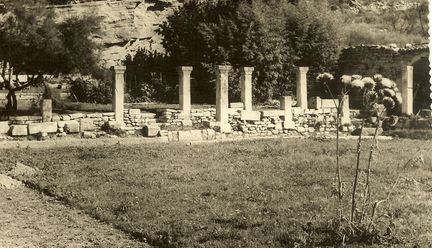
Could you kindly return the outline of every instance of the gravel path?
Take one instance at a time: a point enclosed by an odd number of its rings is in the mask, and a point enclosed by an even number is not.
[[[137,241],[120,231],[106,224],[99,222],[79,211],[67,207],[49,197],[45,196],[25,187],[18,187],[14,189],[0,189],[0,247],[4,248],[31,247],[130,247],[151,247],[148,245]]]

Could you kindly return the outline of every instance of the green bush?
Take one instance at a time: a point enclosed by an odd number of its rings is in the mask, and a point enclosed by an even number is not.
[[[194,102],[213,102],[215,93],[211,90],[215,88],[215,65],[229,64],[234,67],[230,81],[230,98],[238,97],[239,66],[255,66],[253,83],[254,99],[260,102],[278,97],[295,90],[295,65],[311,66],[310,76],[314,77],[318,71],[329,70],[335,65],[342,41],[339,30],[340,26],[338,12],[332,12],[323,1],[300,1],[295,5],[286,1],[264,0],[243,1],[227,0],[225,1],[189,1],[181,7],[162,24],[158,32],[163,36],[163,46],[171,58],[174,65],[189,65],[194,66],[193,76],[192,95]]]
[[[111,86],[112,82],[108,80],[97,80],[85,78],[79,78],[75,79],[69,79],[71,97],[75,100],[80,102],[95,103],[107,104],[112,102],[112,90]]]
[[[124,62],[127,68],[126,75],[126,89],[128,96],[126,99],[127,102],[152,102],[154,101],[170,103],[176,102],[178,98],[178,85],[177,87],[178,78],[176,71],[169,57],[161,53],[144,49],[139,49],[134,57],[127,56]]]

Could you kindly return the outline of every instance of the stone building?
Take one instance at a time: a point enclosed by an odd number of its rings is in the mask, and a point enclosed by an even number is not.
[[[427,44],[417,45],[412,45],[408,44],[405,48],[399,48],[395,45],[384,46],[374,45],[364,45],[346,48],[342,51],[339,61],[337,77],[345,74],[349,75],[356,74],[364,76],[372,76],[376,74],[380,74],[396,82],[400,90],[407,87],[403,85],[409,78],[413,84],[411,88],[414,102],[413,109],[414,113],[423,108],[429,108],[431,101],[429,96],[430,94],[429,58],[429,49]]]

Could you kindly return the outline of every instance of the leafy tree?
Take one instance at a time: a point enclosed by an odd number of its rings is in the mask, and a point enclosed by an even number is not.
[[[57,75],[64,73],[79,73],[88,74],[97,71],[97,46],[91,37],[99,31],[99,17],[85,16],[81,18],[73,17],[58,24],[55,19],[55,14],[53,10],[45,7],[45,3],[41,1],[37,3],[29,0],[13,0],[5,3],[0,14],[0,75],[4,83],[4,87],[9,90],[6,109],[9,114],[17,111],[17,103],[15,92],[31,86],[44,84],[44,74]],[[30,75],[27,82],[19,82],[18,74],[25,74]]]
[[[236,97],[235,94],[238,90],[239,66],[254,66],[254,94],[256,100],[263,101],[277,97],[295,89],[295,65],[306,65],[316,69],[312,71],[311,77],[316,76],[316,71],[324,69],[330,70],[335,64],[342,40],[338,27],[338,13],[330,11],[329,7],[321,1],[311,1],[301,0],[294,4],[287,0],[254,0],[246,1],[227,0],[223,1],[191,1],[186,3],[161,25],[159,32],[163,37],[163,44],[168,54],[176,65],[190,65],[194,66],[193,76],[196,80],[196,87],[192,94],[194,101],[198,100],[209,102],[214,100],[214,94],[209,89],[214,89],[214,69],[217,64],[230,64],[235,68],[230,79],[231,97]]]

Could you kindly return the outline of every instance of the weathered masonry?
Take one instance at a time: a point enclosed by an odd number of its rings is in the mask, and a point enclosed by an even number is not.
[[[430,79],[429,72],[429,49],[427,44],[422,45],[408,45],[402,49],[394,46],[364,45],[346,48],[342,52],[339,62],[338,76],[346,74],[349,75],[356,74],[364,76],[372,76],[376,74],[380,74],[395,81],[403,96],[403,100],[402,113],[409,115],[415,113],[422,108],[429,108],[430,104],[430,96],[429,83]]]

